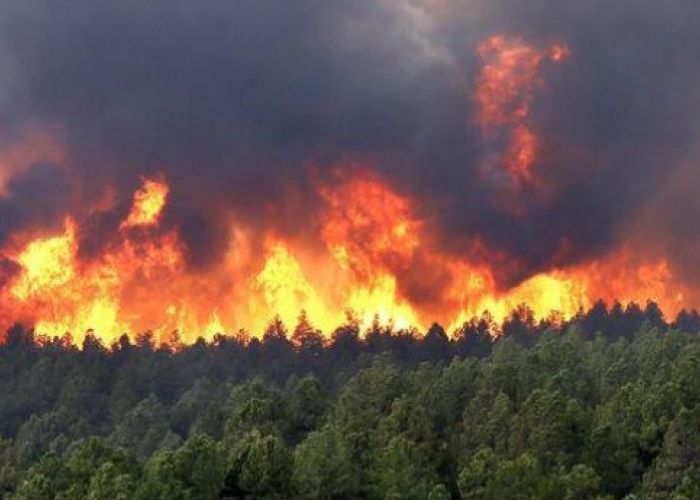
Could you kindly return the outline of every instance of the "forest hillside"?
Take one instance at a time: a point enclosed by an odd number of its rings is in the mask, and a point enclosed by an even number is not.
[[[362,498],[468,499],[699,498],[700,486],[700,319],[696,313],[683,313],[669,324],[655,305],[606,308],[601,304],[568,322],[535,322],[523,307],[501,325],[494,325],[487,316],[469,322],[451,336],[436,324],[427,333],[395,332],[377,325],[363,333],[350,321],[326,339],[303,318],[291,332],[274,320],[261,339],[219,336],[211,343],[156,345],[148,334],[104,346],[91,334],[79,348],[67,338],[41,339],[17,325],[0,348],[0,487],[4,499],[59,499]]]

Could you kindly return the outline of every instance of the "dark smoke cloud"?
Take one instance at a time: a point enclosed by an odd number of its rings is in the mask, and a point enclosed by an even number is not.
[[[46,227],[54,228],[61,227],[64,213],[71,209],[71,202],[75,189],[67,175],[62,169],[47,165],[38,164],[31,167],[26,171],[14,177],[9,183],[7,187],[9,194],[5,196],[0,196],[0,243],[4,242],[14,231],[29,227],[37,228]]]
[[[503,278],[512,281],[564,259],[571,262],[606,251],[643,210],[660,198],[653,195],[695,148],[700,121],[698,4],[696,0],[556,2],[546,0],[280,1],[231,2],[222,0],[76,1],[27,0],[0,4],[0,74],[0,124],[15,130],[42,124],[61,127],[68,148],[67,167],[80,182],[80,194],[66,189],[63,199],[53,186],[58,170],[32,171],[11,185],[9,198],[0,200],[0,237],[24,225],[50,221],[66,206],[90,199],[111,183],[126,204],[141,174],[164,172],[173,189],[168,223],[178,225],[193,251],[193,263],[204,264],[225,247],[225,213],[280,226],[281,231],[307,231],[312,225],[315,200],[307,178],[307,163],[330,164],[336,158],[351,156],[371,157],[399,188],[417,196],[426,215],[434,219],[447,247],[458,252],[473,235],[521,259],[521,269]],[[520,35],[536,44],[557,40],[566,42],[574,53],[568,62],[546,70],[547,88],[535,102],[533,119],[545,142],[539,170],[552,188],[545,199],[527,190],[516,196],[525,210],[516,215],[495,201],[503,195],[479,178],[479,135],[469,117],[474,115],[470,97],[479,66],[473,51],[479,40],[496,32]],[[107,218],[93,225],[104,233],[118,220]],[[700,223],[692,221],[685,230],[700,235]],[[685,184],[677,188],[695,195],[700,187]],[[563,241],[573,250],[561,255]],[[293,204],[284,203],[295,192]]]

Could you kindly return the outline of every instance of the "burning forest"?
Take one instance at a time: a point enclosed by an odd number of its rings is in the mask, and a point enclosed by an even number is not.
[[[375,321],[400,329],[421,328],[433,321],[442,321],[453,329],[487,311],[500,323],[518,306],[527,305],[539,319],[559,316],[565,319],[588,309],[598,300],[644,303],[651,299],[673,314],[687,305],[665,259],[639,263],[625,247],[603,258],[569,267],[539,272],[502,291],[486,254],[492,252],[476,237],[466,256],[442,252],[408,198],[399,195],[367,168],[343,164],[332,184],[320,187],[319,233],[322,246],[317,247],[270,232],[258,236],[253,228],[231,226],[235,245],[210,270],[188,270],[187,248],[175,229],[162,228],[160,222],[167,207],[169,188],[165,181],[142,179],[142,186],[135,191],[131,207],[117,226],[114,239],[95,256],[81,258],[82,227],[72,215],[66,215],[59,233],[16,240],[16,250],[6,250],[7,272],[2,297],[7,330],[14,321],[35,324],[37,332],[52,335],[93,331],[105,341],[113,341],[123,332],[154,331],[162,341],[174,332],[194,338],[245,329],[261,333],[274,316],[293,326],[302,310],[313,324],[328,332],[350,319],[365,329]],[[514,266],[504,255],[494,265]]]
[[[550,1],[546,0],[25,0],[0,2],[0,500],[300,499],[439,500],[700,499],[700,58],[699,0]]]
[[[151,330],[161,342],[175,335],[188,342],[243,330],[258,337],[275,317],[292,327],[301,313],[326,335],[349,319],[364,328],[377,323],[397,329],[423,329],[438,321],[451,331],[487,312],[498,322],[523,305],[539,319],[568,320],[601,300],[610,305],[656,302],[669,317],[700,306],[700,277],[694,264],[700,234],[695,227],[697,118],[696,30],[687,30],[671,6],[653,6],[660,31],[674,29],[678,40],[674,46],[636,35],[646,17],[629,26],[612,16],[587,31],[594,12],[585,6],[560,6],[562,26],[545,26],[546,8],[537,1],[526,15],[508,2],[372,2],[314,8],[304,16],[288,7],[230,6],[214,1],[191,17],[184,6],[156,19],[155,12],[135,7],[139,22],[132,22],[129,1],[98,9],[86,3],[82,17],[49,4],[0,6],[0,66],[6,76],[0,87],[0,331],[20,322],[49,337],[69,332],[79,341],[89,330],[106,342]]]

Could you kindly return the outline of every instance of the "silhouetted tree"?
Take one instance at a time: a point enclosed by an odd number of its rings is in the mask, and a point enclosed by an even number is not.
[[[497,334],[497,326],[491,315],[486,312],[480,318],[474,317],[468,322],[464,323],[455,333],[458,353],[463,356],[484,356],[490,352],[492,343]]]
[[[535,326],[535,320],[533,311],[523,304],[517,307],[503,323],[503,336],[506,338],[513,338],[525,345],[532,345],[536,339],[536,336],[538,332]]]
[[[450,358],[452,351],[449,339],[448,338],[443,327],[437,323],[433,323],[426,334],[422,339],[420,348],[423,359],[435,362],[448,359]]]
[[[678,314],[676,319],[671,326],[676,329],[685,332],[692,333],[696,333],[700,332],[700,316],[695,309],[689,312],[685,309],[682,309]]]

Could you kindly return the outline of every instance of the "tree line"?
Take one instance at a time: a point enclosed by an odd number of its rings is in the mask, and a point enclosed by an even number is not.
[[[0,497],[11,499],[203,499],[226,498],[269,499],[453,499],[700,498],[700,316],[684,310],[671,322],[652,301],[644,307],[598,304],[568,321],[553,318],[537,322],[527,307],[520,307],[498,326],[488,314],[469,321],[450,336],[436,323],[424,334],[374,324],[364,333],[351,317],[326,339],[303,314],[291,332],[276,318],[259,339],[242,334],[182,345],[175,335],[169,343],[156,344],[151,335],[123,336],[109,347],[89,333],[79,348],[68,337],[44,338],[19,325],[10,330],[0,348]]]

